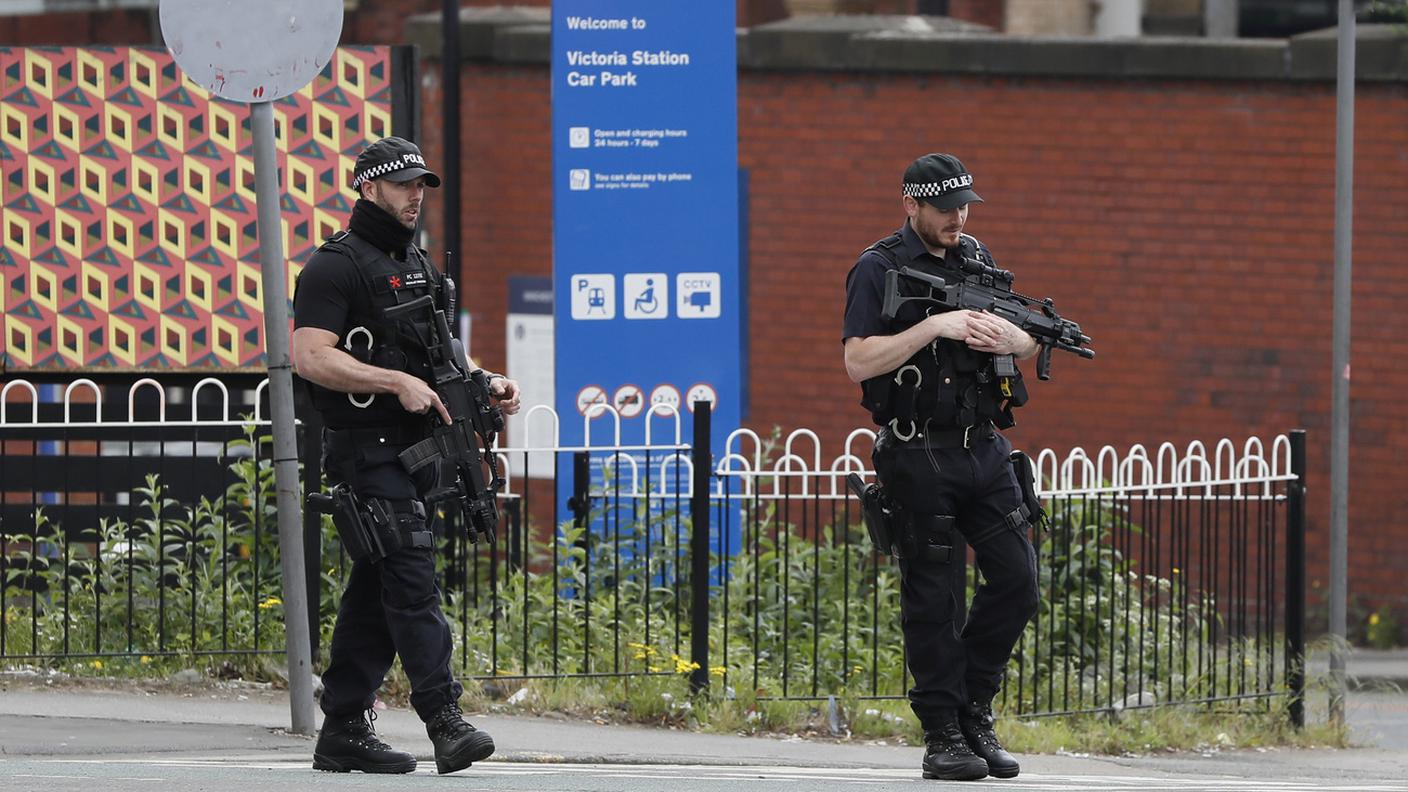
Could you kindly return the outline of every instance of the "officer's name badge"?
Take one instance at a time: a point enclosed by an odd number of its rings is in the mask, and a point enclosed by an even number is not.
[[[427,280],[426,272],[421,271],[410,271],[402,273],[388,276],[388,284],[392,290],[398,290],[406,288],[421,288],[426,286]]]

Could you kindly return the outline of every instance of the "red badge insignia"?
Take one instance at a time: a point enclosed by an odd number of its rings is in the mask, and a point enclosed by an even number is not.
[[[390,276],[389,281],[391,287],[399,289],[402,284],[400,276],[392,275],[394,276]]]

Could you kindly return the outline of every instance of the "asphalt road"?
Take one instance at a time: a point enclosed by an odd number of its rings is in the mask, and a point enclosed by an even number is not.
[[[496,736],[501,752],[465,772],[436,776],[422,725],[409,710],[382,711],[377,728],[391,743],[422,756],[421,772],[406,776],[319,773],[310,769],[311,738],[287,734],[287,695],[278,691],[192,689],[184,693],[68,688],[13,684],[0,687],[0,792],[190,792],[387,789],[541,790],[545,792],[671,792],[865,789],[995,789],[1160,792],[1218,790],[1272,792],[1408,792],[1408,696],[1401,692],[1351,691],[1347,711],[1357,745],[1370,746],[1346,750],[1281,749],[1163,753],[1134,756],[1090,756],[1067,753],[1023,756],[1023,773],[1018,779],[978,783],[922,781],[918,769],[921,750],[874,743],[844,743],[707,734],[624,725],[603,725],[564,718],[476,715],[475,722]],[[1311,710],[1324,710],[1318,696]]]
[[[0,762],[0,789],[42,792],[153,792],[190,792],[214,790],[259,790],[263,792],[293,792],[297,790],[387,790],[442,789],[503,792],[740,792],[793,792],[822,789],[975,789],[999,787],[1006,790],[1093,790],[1113,792],[1391,792],[1408,791],[1408,782],[1323,781],[1292,778],[1252,779],[1225,777],[1184,778],[1151,773],[1059,775],[1026,774],[1012,780],[976,782],[925,782],[912,770],[773,767],[541,764],[486,762],[460,773],[439,777],[429,766],[402,777],[320,773],[310,770],[307,761],[275,757],[162,759],[23,759]]]

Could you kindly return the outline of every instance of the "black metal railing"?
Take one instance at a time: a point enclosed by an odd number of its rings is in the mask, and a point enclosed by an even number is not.
[[[693,688],[745,688],[764,698],[902,698],[908,686],[899,621],[899,572],[890,560],[874,553],[840,477],[864,466],[849,453],[827,469],[787,453],[747,465],[711,449],[706,410],[698,410],[692,444],[504,451],[508,471],[527,471],[530,453],[557,457],[550,479],[510,478],[499,539],[494,545],[466,543],[453,506],[444,508],[440,582],[463,676],[482,679],[685,675]],[[1210,461],[1196,451],[1156,463],[1132,453],[1106,475],[1086,459],[1048,460],[1042,475],[1050,523],[1035,536],[1042,600],[1014,655],[999,704],[1005,714],[1035,715],[1116,710],[1174,703],[1270,703],[1289,695],[1293,720],[1303,720],[1304,592],[1304,433],[1277,439],[1269,456],[1255,449]],[[36,420],[16,421],[14,404],[0,426],[0,576],[3,585],[0,662],[119,656],[276,654],[284,647],[268,425],[240,419],[187,421],[78,407],[61,420],[43,404]],[[347,565],[330,524],[310,516],[305,533],[315,638],[331,626]],[[302,438],[306,485],[317,481],[317,429]]]

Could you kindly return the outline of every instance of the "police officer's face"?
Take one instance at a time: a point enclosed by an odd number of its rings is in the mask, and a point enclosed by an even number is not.
[[[946,210],[939,209],[928,203],[906,196],[904,200],[905,208],[915,232],[930,249],[945,249],[957,247],[969,212],[969,205],[965,204],[957,208]]]
[[[397,182],[386,179],[376,179],[370,182],[371,188],[368,198],[408,228],[416,228],[426,186],[425,176],[403,182]]]

